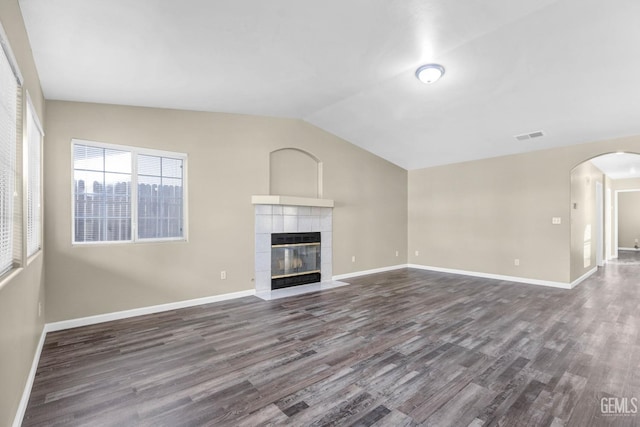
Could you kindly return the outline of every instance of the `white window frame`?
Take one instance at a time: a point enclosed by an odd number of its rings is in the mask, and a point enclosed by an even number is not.
[[[24,238],[27,263],[42,251],[43,241],[43,172],[43,145],[44,133],[43,128],[28,91],[26,91],[26,106],[24,116],[25,120],[23,128],[23,172],[24,194],[23,219],[24,217]],[[29,122],[28,117],[31,117],[39,133],[39,156],[38,191],[37,209],[39,217],[37,233],[38,233],[38,244],[34,251],[30,251],[29,244],[29,219],[30,212],[28,207],[29,199],[29,186],[32,185],[31,174],[31,148],[29,138]]]
[[[114,144],[80,139],[71,139],[71,147],[71,214],[71,242],[73,246],[115,245],[128,244],[139,244],[165,242],[188,242],[188,155],[183,153],[138,147],[134,146]],[[75,217],[74,148],[75,144],[105,149],[117,150],[130,152],[132,156],[131,181],[131,240],[125,240],[75,242]],[[183,237],[143,238],[138,238],[138,188],[137,155],[145,155],[181,159],[183,163],[182,181],[183,187]]]

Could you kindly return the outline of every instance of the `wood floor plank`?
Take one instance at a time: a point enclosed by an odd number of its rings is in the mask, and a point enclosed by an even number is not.
[[[271,301],[249,297],[51,333],[47,334],[23,426],[251,426],[255,425],[456,426],[640,426],[639,414],[602,414],[600,398],[640,398],[640,254],[628,254],[618,263],[613,262],[571,291],[409,269],[404,269],[351,279],[351,286]]]

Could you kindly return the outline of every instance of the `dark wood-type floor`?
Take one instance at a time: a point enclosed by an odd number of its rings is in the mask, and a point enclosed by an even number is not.
[[[338,425],[529,426],[640,426],[640,415],[602,415],[600,401],[601,397],[640,397],[640,254],[628,254],[618,263],[612,263],[572,291],[414,270],[401,270],[353,279],[351,286],[269,302],[250,297],[48,334],[23,425],[27,426],[58,425],[115,426],[253,426],[266,424],[304,426]]]

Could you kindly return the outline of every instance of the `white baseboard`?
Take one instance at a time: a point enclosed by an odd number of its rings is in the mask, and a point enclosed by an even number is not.
[[[640,251],[640,249],[632,248],[623,247],[619,247],[618,250],[621,251]]]
[[[247,290],[237,292],[188,300],[109,313],[49,323],[45,323],[43,334],[50,332],[85,326],[133,317],[190,307],[255,295],[255,290]],[[413,264],[401,264],[392,266],[355,272],[333,276],[333,280],[340,280],[405,268],[411,268],[477,277],[531,284],[567,289],[571,289],[597,271],[596,267],[572,283],[567,283],[493,274]]]
[[[572,289],[592,275],[597,272],[598,268],[599,267],[594,267],[594,268],[590,270],[582,276],[571,283],[571,289]]]
[[[551,287],[565,289],[572,289],[572,284],[568,283],[526,278],[514,276],[510,276],[487,273],[469,271],[420,265],[414,264],[408,264],[408,267],[411,268],[455,274],[498,280],[530,284],[534,285]]]
[[[414,264],[403,264],[392,266],[356,272],[333,276],[333,280],[340,280],[367,275],[395,270],[403,268],[410,268],[454,274],[498,280],[529,284],[564,289],[572,289],[597,271],[597,266],[576,280],[570,283],[552,281],[520,277],[478,272],[437,267]]]
[[[115,312],[49,323],[45,324],[45,331],[50,332],[91,325],[116,320],[173,310],[195,306],[255,295],[255,290],[248,290],[244,291],[206,297],[182,301]]]
[[[391,266],[361,271],[349,273],[338,275],[332,276],[332,280],[338,281],[340,280],[362,276],[372,274],[390,271],[409,267],[407,264],[402,264],[400,265]]]
[[[41,354],[45,340],[46,334],[46,328],[43,328],[34,356],[30,370],[16,414],[12,427],[21,427],[27,407],[32,388]]]

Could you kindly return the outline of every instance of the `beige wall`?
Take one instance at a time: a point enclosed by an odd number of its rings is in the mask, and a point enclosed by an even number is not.
[[[438,167],[410,171],[408,181],[409,194],[408,251],[410,263],[429,266],[566,283],[571,281],[571,171],[577,165],[598,155],[617,151],[640,152],[640,136],[610,140]],[[562,217],[562,225],[552,225],[551,217]],[[520,266],[513,265],[516,258],[520,260]]]
[[[34,356],[38,341],[42,332],[44,316],[38,316],[38,301],[44,302],[43,263],[42,252],[24,268],[18,271],[14,277],[8,280],[0,280],[0,425],[7,426],[13,422]],[[44,104],[38,76],[36,71],[17,0],[3,0],[0,4],[0,20],[4,28],[25,81],[25,87],[30,94],[39,117],[44,118]]]
[[[323,162],[324,182],[324,198],[335,199],[333,231],[333,275],[406,263],[407,189],[407,172],[400,168],[315,127],[299,120],[63,102],[47,102],[45,176],[46,217],[49,224],[46,234],[47,302],[47,321],[56,321],[250,289],[254,288],[254,210],[250,195],[269,193],[269,153],[282,147],[295,147],[312,153]],[[71,174],[70,151],[73,138],[183,152],[188,153],[189,219],[189,242],[75,246],[71,246]],[[227,280],[220,280],[220,270],[227,270]],[[356,255],[356,263],[351,262],[352,255]]]
[[[627,190],[640,190],[640,178],[632,178],[628,179],[622,179],[612,180],[612,187],[614,191]]]
[[[572,282],[596,267],[597,234],[598,230],[596,196],[596,182],[603,184],[603,206],[604,204],[604,174],[590,162],[586,161],[575,168],[571,172],[571,262],[570,269]],[[604,210],[602,216],[602,228],[604,225]]]
[[[640,216],[640,191],[633,191],[629,192],[622,192],[618,193],[618,247],[623,248],[635,248],[635,246],[640,245]]]

